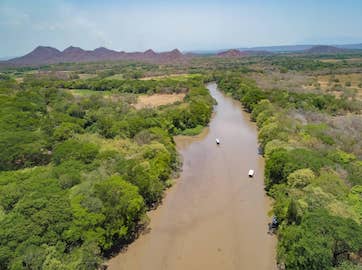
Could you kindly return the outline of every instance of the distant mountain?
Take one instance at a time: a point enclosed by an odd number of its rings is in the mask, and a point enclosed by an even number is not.
[[[332,46],[322,45],[318,45],[304,51],[304,53],[311,54],[333,54],[346,52],[351,51],[343,48],[339,48]]]
[[[353,50],[362,50],[362,43],[358,44],[353,44],[339,45],[335,45],[335,47],[346,49]]]
[[[167,59],[168,60],[179,59],[183,57],[183,54],[177,49],[175,49],[169,52],[164,52],[159,54],[161,58]]]
[[[257,56],[268,55],[273,54],[273,53],[265,51],[260,51],[254,50],[256,51],[250,50],[243,50],[235,49],[231,49],[229,50],[223,51],[216,54],[217,57],[228,58],[236,58],[248,56]]]
[[[243,50],[242,52],[246,53],[249,56],[264,56],[276,54],[274,53],[269,51],[261,50]]]
[[[157,63],[178,61],[182,61],[192,57],[212,55],[216,55],[217,57],[234,58],[249,56],[253,56],[268,55],[276,53],[295,53],[318,54],[328,53],[329,54],[347,52],[354,52],[358,50],[362,50],[362,43],[360,44],[330,45],[292,45],[280,46],[258,47],[223,50],[210,50],[189,52],[184,54],[177,49],[167,52],[157,53],[150,49],[144,52],[127,52],[111,50],[104,47],[101,47],[94,50],[84,50],[81,48],[71,46],[62,51],[52,47],[39,46],[29,53],[23,56],[3,61],[0,61],[0,67],[17,66],[36,66],[50,64],[69,62],[86,62],[109,61],[129,60],[155,62]]]
[[[306,51],[313,48],[313,47],[324,46],[333,47],[341,49],[354,50],[362,50],[362,43],[360,44],[353,44],[333,45],[319,45],[315,44],[299,45],[295,45],[275,46],[255,47],[249,48],[240,48],[240,50],[261,51],[265,51],[277,53],[281,53],[298,52]]]
[[[146,51],[145,50],[144,55],[149,57],[153,57],[157,55],[158,54],[151,49],[150,49]]]
[[[237,49],[237,50],[249,52],[255,51],[260,52],[283,53],[287,53],[300,52],[308,50],[319,45],[315,44],[304,44],[302,45],[292,45],[270,46],[248,47],[242,47]],[[187,52],[190,54],[199,55],[213,55],[229,50],[227,49],[218,49],[216,50],[199,50],[191,51]],[[328,45],[335,47],[344,49],[361,50],[362,50],[362,43],[360,44],[355,44],[333,45]]]
[[[284,45],[280,46],[266,46],[260,47],[244,48],[240,48],[240,50],[259,51],[264,51],[276,53],[293,52],[302,51],[307,50],[311,48],[316,45]]]
[[[248,54],[237,49],[229,49],[231,50],[224,51],[217,54],[218,57],[227,58],[234,58],[243,57],[247,55]]]
[[[17,65],[25,65],[29,63],[31,63],[35,65],[43,63],[46,63],[59,56],[61,53],[60,51],[52,47],[38,46],[38,47],[33,50],[33,51],[29,53],[24,56],[12,59],[5,61]]]
[[[179,61],[188,57],[184,55],[177,49],[175,49],[169,52],[165,52],[157,53],[150,49],[144,52],[132,52],[128,53],[123,51],[119,52],[102,47],[92,50],[84,50],[81,48],[71,46],[62,51],[60,51],[51,47],[39,46],[31,52],[23,56],[0,62],[0,66],[33,66],[69,62],[89,62],[106,61],[129,60],[159,62],[166,62]]]

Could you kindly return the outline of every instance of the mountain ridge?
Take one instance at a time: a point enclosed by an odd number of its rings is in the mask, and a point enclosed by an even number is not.
[[[46,46],[37,46],[33,51],[23,56],[14,58],[0,62],[2,65],[19,66],[25,66],[40,65],[61,63],[68,62],[89,62],[106,61],[129,60],[143,61],[160,62],[169,62],[182,60],[187,57],[177,49],[171,51],[159,53],[149,49],[144,52],[128,52],[111,50],[104,47],[100,47],[93,50],[85,50],[79,47],[70,46],[62,51],[52,47]]]
[[[34,50],[23,56],[0,61],[0,66],[35,66],[71,62],[88,62],[111,61],[118,61],[122,60],[139,61],[154,62],[158,63],[167,62],[182,61],[194,57],[205,55],[209,55],[224,58],[238,58],[247,56],[270,55],[277,53],[293,53],[316,54],[328,54],[348,52],[354,52],[358,50],[362,50],[362,43],[358,44],[332,45],[297,45],[275,46],[263,47],[241,48],[220,50],[208,51],[199,51],[182,53],[179,49],[163,52],[156,52],[151,49],[141,52],[128,52],[112,50],[105,47],[99,47],[93,50],[85,50],[79,47],[72,46],[72,45],[61,51],[53,47],[47,46],[37,46]]]

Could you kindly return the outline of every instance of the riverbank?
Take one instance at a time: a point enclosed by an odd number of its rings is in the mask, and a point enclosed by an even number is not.
[[[211,121],[208,129],[197,137],[179,137],[175,139],[178,150],[183,158],[183,167],[180,179],[168,192],[161,206],[150,213],[150,223],[149,230],[142,235],[123,252],[110,260],[108,269],[133,269],[226,269],[276,269],[275,256],[275,238],[267,234],[269,201],[265,194],[263,178],[264,166],[263,158],[257,154],[257,130],[255,125],[249,121],[249,116],[243,111],[239,103],[224,95],[217,89],[216,84],[207,84],[211,94],[216,100],[218,104],[215,108],[215,115]],[[253,179],[248,178],[247,173],[250,168],[255,169],[256,175]],[[221,146],[216,146],[215,141],[216,136],[221,140]]]

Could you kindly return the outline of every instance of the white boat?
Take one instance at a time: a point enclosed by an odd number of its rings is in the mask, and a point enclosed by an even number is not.
[[[248,173],[249,177],[253,177],[255,175],[255,171],[251,169],[250,169]]]
[[[220,141],[217,137],[216,140],[216,144],[218,144],[219,146],[220,142]]]

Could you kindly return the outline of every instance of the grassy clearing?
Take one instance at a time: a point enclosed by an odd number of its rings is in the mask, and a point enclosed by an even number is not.
[[[174,80],[181,81],[185,81],[189,79],[196,78],[200,77],[202,75],[198,74],[168,74],[170,75],[154,76],[146,77],[139,79],[142,80],[160,80],[170,78]]]
[[[137,103],[133,105],[136,109],[140,109],[150,107],[155,107],[163,105],[172,104],[176,102],[182,102],[186,94],[182,93],[178,93],[180,94],[158,94],[147,96],[149,95],[142,95],[138,97]]]
[[[84,80],[97,77],[97,74],[78,74],[80,79],[84,79]]]
[[[120,93],[109,91],[98,91],[83,89],[67,89],[66,91],[70,92],[73,96],[77,98],[93,96],[99,96],[106,100],[112,101],[113,103],[124,102],[131,104],[136,103],[137,99],[137,95],[133,94],[125,93]]]
[[[189,79],[196,78],[202,76],[199,74],[169,74],[167,75],[163,75],[149,76],[138,79],[141,80],[155,80],[172,79],[178,81],[185,81]],[[105,78],[108,80],[121,80],[125,79],[124,75],[122,74],[116,74]]]

